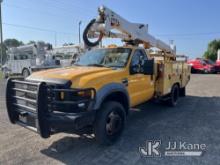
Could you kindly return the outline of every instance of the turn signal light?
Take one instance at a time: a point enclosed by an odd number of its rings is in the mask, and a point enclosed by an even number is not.
[[[64,100],[64,92],[60,92],[60,99],[63,100]]]

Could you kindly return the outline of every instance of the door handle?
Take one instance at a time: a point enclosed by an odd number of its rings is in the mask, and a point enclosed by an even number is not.
[[[128,80],[129,79],[125,78],[123,80],[122,78],[122,83],[126,86],[128,86]]]

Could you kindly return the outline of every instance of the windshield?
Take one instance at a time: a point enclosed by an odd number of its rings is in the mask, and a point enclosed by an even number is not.
[[[211,60],[207,59],[205,60],[206,62],[207,63],[211,65],[214,65],[216,63]]]
[[[110,67],[125,67],[126,65],[131,52],[131,49],[129,48],[112,48],[108,49],[97,49],[86,52],[85,54],[81,56],[75,64],[75,65],[90,66]]]

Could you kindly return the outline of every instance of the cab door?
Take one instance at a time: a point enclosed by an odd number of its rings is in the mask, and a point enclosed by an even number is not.
[[[148,60],[147,56],[144,50],[140,49],[136,49],[131,59],[129,72],[128,81],[128,90],[130,98],[131,104],[131,106],[134,106],[144,102],[148,100],[153,97],[154,91],[154,86],[153,79],[152,75],[146,75],[142,73],[141,72],[142,69],[144,64],[143,60]]]

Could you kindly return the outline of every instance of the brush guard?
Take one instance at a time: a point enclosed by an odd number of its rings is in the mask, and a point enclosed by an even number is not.
[[[95,100],[96,94],[95,89],[91,88],[83,89],[68,89],[52,87],[44,82],[38,82],[26,81],[22,78],[11,78],[7,80],[6,95],[6,102],[7,110],[10,122],[14,124],[17,124],[30,130],[38,133],[43,138],[48,138],[52,134],[59,132],[69,132],[69,130],[81,128],[94,121],[94,111],[89,111],[93,106]],[[61,101],[57,99],[57,95],[62,92],[66,95],[72,95],[83,91],[92,91],[92,98],[83,99],[75,100],[63,100]],[[82,103],[86,104],[86,108],[83,112],[75,111],[77,106]]]

